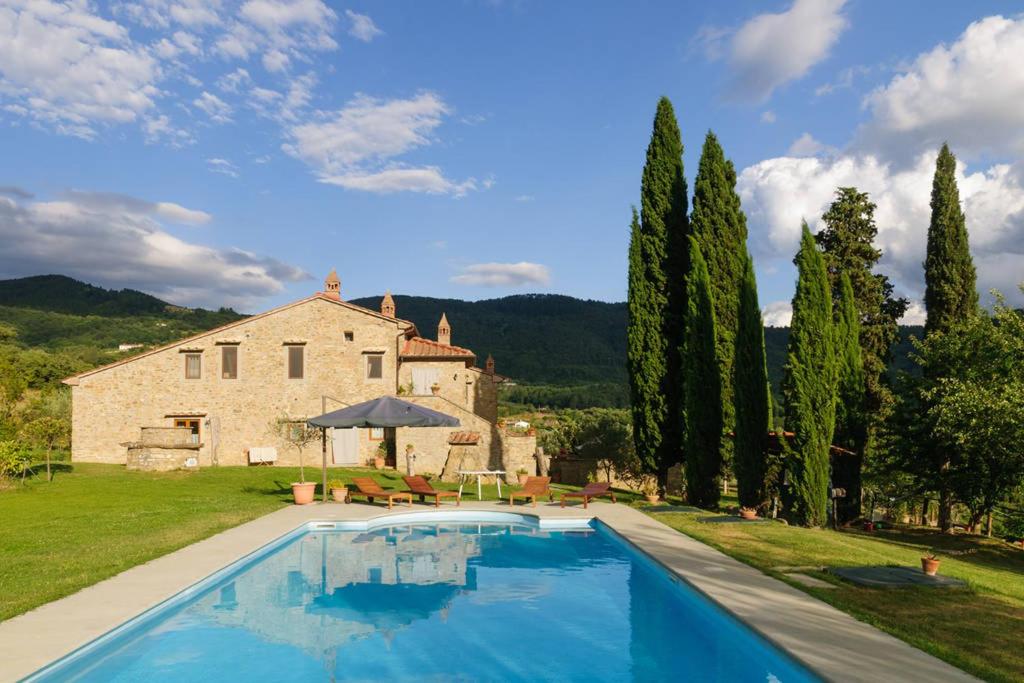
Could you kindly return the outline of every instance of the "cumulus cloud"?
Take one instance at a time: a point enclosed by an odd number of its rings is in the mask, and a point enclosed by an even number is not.
[[[803,77],[811,68],[826,58],[848,23],[842,12],[846,0],[795,0],[788,10],[778,13],[766,13],[755,16],[734,31],[718,27],[703,27],[698,35],[697,42],[703,45],[706,55],[711,59],[726,58],[732,74],[727,94],[733,99],[762,103],[780,86]]]
[[[949,46],[941,44],[918,56],[905,71],[869,94],[863,103],[872,117],[857,136],[859,146],[909,163],[923,147],[935,148],[948,139],[960,154],[970,158],[987,153],[1003,154],[1009,150],[1017,154],[1024,152],[1024,69],[1019,68],[1024,59],[1024,17],[1009,19],[995,15],[974,22]]]
[[[231,117],[232,107],[215,95],[204,90],[199,97],[193,100],[193,105],[205,113],[210,119],[216,123],[228,123],[232,121]]]
[[[791,301],[781,300],[772,302],[763,307],[762,312],[763,324],[768,327],[788,327],[791,321],[792,315]]]
[[[0,238],[5,246],[0,252],[0,276],[17,277],[46,272],[56,272],[112,287],[131,287],[180,304],[213,306],[230,305],[245,308],[263,298],[280,292],[285,284],[310,278],[305,271],[277,260],[234,248],[219,249],[183,240],[167,232],[162,221],[204,223],[211,219],[206,213],[168,202],[153,202],[116,194],[73,191],[54,201],[31,201],[0,197]]]
[[[366,15],[359,14],[351,10],[346,10],[345,13],[351,24],[347,33],[355,38],[364,42],[370,42],[377,36],[383,34],[370,17]]]
[[[744,169],[738,176],[738,189],[751,226],[751,237],[756,253],[769,258],[791,258],[797,249],[801,219],[806,219],[814,232],[822,227],[820,217],[832,200],[836,187],[853,186],[870,194],[877,207],[875,215],[878,228],[877,245],[885,253],[880,267],[891,275],[902,293],[918,299],[923,293],[923,263],[930,215],[929,201],[936,152],[921,154],[910,168],[902,168],[872,155],[846,155],[833,158],[785,157],[769,159]],[[1024,256],[1024,164],[998,164],[984,171],[966,173],[963,164],[958,166],[958,183],[982,293],[996,287],[1011,297],[1017,296],[1016,281],[1021,279],[1020,259]]]
[[[791,145],[788,151],[788,155],[801,157],[806,156],[816,156],[823,153],[832,153],[836,152],[835,148],[825,145],[816,139],[809,133],[805,132],[796,140]]]
[[[313,121],[293,125],[286,131],[287,142],[281,147],[285,152],[309,165],[323,182],[351,189],[385,193],[403,191],[449,194],[459,197],[477,186],[473,178],[462,181],[449,180],[437,166],[411,167],[400,162],[399,157],[415,149],[428,146],[434,141],[434,133],[451,110],[437,94],[424,92],[411,98],[386,100],[359,94],[338,111],[318,113]]]
[[[517,263],[483,263],[466,266],[461,273],[451,278],[451,282],[462,285],[492,287],[513,287],[531,284],[546,286],[550,281],[550,271],[545,265],[527,262]]]

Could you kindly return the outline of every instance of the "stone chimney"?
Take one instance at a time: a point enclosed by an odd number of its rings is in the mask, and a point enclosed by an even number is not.
[[[335,269],[332,269],[324,283],[324,294],[329,298],[341,301],[340,292],[340,280]]]
[[[382,315],[393,318],[396,316],[396,310],[395,303],[389,291],[384,294],[381,304],[380,311]]]
[[[446,345],[451,345],[451,329],[445,314],[443,313],[437,329],[437,342]]]
[[[493,356],[489,353],[485,363],[485,372],[490,375],[495,375],[495,362]]]

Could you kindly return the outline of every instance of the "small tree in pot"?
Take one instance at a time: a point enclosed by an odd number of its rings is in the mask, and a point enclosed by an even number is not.
[[[301,505],[311,503],[315,494],[315,482],[305,483],[303,453],[306,447],[320,438],[320,430],[307,424],[304,420],[298,420],[285,416],[280,416],[272,421],[269,426],[271,433],[288,445],[292,446],[297,451],[299,458],[300,481],[291,484],[295,504]]]

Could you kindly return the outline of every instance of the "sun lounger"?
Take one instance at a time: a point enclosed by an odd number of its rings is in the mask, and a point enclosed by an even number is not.
[[[368,502],[372,504],[375,498],[387,499],[388,508],[392,509],[394,499],[405,500],[412,506],[412,494],[408,492],[402,492],[387,490],[383,489],[376,481],[368,477],[354,477],[352,481],[357,490],[349,491],[349,496],[362,496],[367,498]]]
[[[454,498],[457,506],[459,506],[461,497],[459,493],[455,491],[437,490],[431,487],[428,481],[421,476],[404,476],[403,479],[408,487],[408,492],[419,497],[420,502],[425,502],[425,498],[429,497],[433,497],[435,507],[438,507],[442,498],[449,497]]]
[[[530,476],[527,480],[522,489],[518,491],[510,492],[509,504],[514,506],[516,498],[525,498],[532,501],[533,508],[537,506],[537,496],[549,496],[549,501],[553,501],[554,495],[549,486],[550,482],[550,477],[544,477]]]
[[[612,503],[616,502],[615,494],[610,489],[610,484],[606,482],[594,482],[589,484],[581,490],[576,492],[569,492],[561,494],[561,507],[565,507],[567,498],[582,498],[583,502],[583,506],[586,510],[591,499],[603,496],[610,496]]]

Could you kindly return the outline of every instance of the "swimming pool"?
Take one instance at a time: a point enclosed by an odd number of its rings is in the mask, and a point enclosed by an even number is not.
[[[596,521],[571,528],[543,528],[528,517],[508,514],[475,519],[453,514],[447,520],[408,515],[388,518],[356,531],[341,524],[307,525],[30,677],[32,681],[129,681],[540,680],[814,681],[819,679]]]

